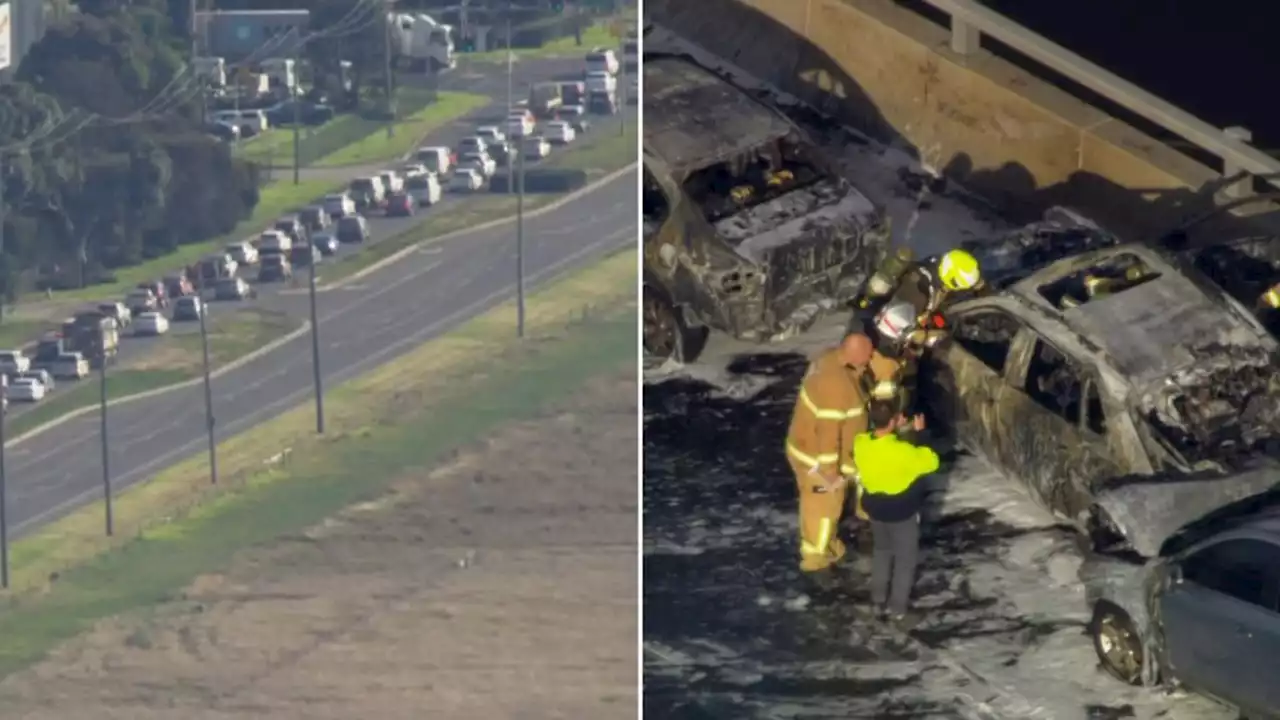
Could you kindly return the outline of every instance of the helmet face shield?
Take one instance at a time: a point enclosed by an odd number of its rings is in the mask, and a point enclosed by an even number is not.
[[[887,305],[876,314],[874,321],[876,332],[880,339],[896,344],[900,343],[910,331],[916,327],[916,309],[908,302],[894,302]]]
[[[981,282],[981,272],[978,262],[974,256],[965,250],[952,250],[941,257],[938,266],[938,274],[941,284],[949,290],[956,291],[971,290]]]

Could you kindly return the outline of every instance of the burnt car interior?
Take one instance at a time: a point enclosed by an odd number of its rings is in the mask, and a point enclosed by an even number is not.
[[[1103,405],[1097,387],[1069,357],[1041,339],[1037,340],[1022,390],[1034,401],[1073,425],[1080,425],[1081,407],[1085,409],[1084,428],[1099,435],[1105,434],[1106,428]],[[967,314],[953,321],[952,340],[994,371],[1004,376],[1012,341],[1023,326],[1015,317],[996,309]]]
[[[1160,274],[1153,271],[1136,255],[1127,253],[1108,258],[1103,261],[1072,273],[1040,286],[1037,291],[1053,306],[1064,310],[1085,304],[1096,298],[1118,294],[1159,278]]]
[[[775,199],[787,193],[813,184],[823,179],[825,175],[803,156],[801,145],[793,138],[783,136],[760,147],[691,173],[684,183],[684,190],[702,209],[708,222],[714,223],[747,209]]]

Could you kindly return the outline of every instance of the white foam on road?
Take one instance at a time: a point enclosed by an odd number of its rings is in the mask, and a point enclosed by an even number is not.
[[[1082,719],[1131,718],[1138,720],[1229,720],[1237,714],[1198,696],[1123,686],[1099,670],[1092,645],[1083,628],[1090,617],[1076,573],[1082,559],[1072,533],[1033,503],[1017,485],[974,458],[962,458],[947,478],[940,512],[944,518],[984,512],[993,535],[971,549],[931,548],[930,553],[948,552],[946,569],[939,570],[936,555],[920,582],[948,589],[928,596],[924,629],[955,625],[965,630],[941,639],[934,659],[778,664],[721,646],[710,648],[693,638],[682,648],[645,644],[646,682],[688,686],[690,668],[724,667],[726,676],[757,686],[767,677],[779,683],[818,682],[835,676],[860,683],[915,677],[914,682],[888,683],[871,704],[866,699],[818,697],[810,703],[797,703],[791,693],[771,706],[758,691],[735,696],[756,717],[880,717],[899,700],[913,708],[936,706],[937,715],[921,710],[912,717],[978,717]],[[848,178],[892,217],[895,242],[907,244],[921,254],[936,253],[965,239],[991,237],[1009,226],[961,189],[950,185],[938,193],[922,180],[935,174],[928,157],[916,160],[907,153],[867,141],[844,129],[820,128],[814,135]],[[824,318],[806,334],[764,348],[715,335],[698,364],[684,367],[670,363],[645,369],[646,384],[684,376],[712,384],[725,396],[744,402],[777,379],[730,373],[726,366],[738,355],[760,351],[797,352],[810,356],[839,340],[846,317]],[[764,543],[793,544],[797,532],[794,505],[765,508],[746,499],[720,511],[737,515],[731,522],[717,522],[714,532],[694,524],[679,538],[646,536],[645,555],[695,555],[717,549],[743,549]],[[757,602],[803,615],[811,600],[799,591],[782,597],[761,593]],[[747,75],[716,60],[747,87],[753,82]],[[957,611],[936,609],[961,596],[967,599]],[[679,408],[646,408],[646,414],[679,412]]]

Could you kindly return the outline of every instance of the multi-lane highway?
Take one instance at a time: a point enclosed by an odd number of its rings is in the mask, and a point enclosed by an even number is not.
[[[428,247],[345,288],[322,293],[318,299],[324,375],[330,386],[386,361],[513,296],[515,284],[515,241],[513,224],[466,234]],[[68,421],[10,447],[7,470],[11,519],[19,534],[100,494],[101,470],[96,413]],[[531,285],[618,247],[634,243],[637,236],[637,180],[628,173],[525,222],[526,268]],[[124,488],[198,450],[205,441],[203,388],[189,387],[112,408],[109,413],[110,460],[115,488]],[[213,380],[213,392],[218,431],[225,438],[303,401],[311,393],[310,340],[304,335]],[[305,309],[306,296],[279,295],[259,301],[295,313]],[[381,238],[395,232],[388,223],[377,225]]]

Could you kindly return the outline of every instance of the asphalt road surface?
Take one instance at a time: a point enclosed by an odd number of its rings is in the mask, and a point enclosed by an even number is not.
[[[484,72],[462,71],[444,76],[442,89],[459,90],[488,95],[495,98],[494,102],[429,134],[420,142],[420,146],[453,146],[464,137],[473,134],[474,128],[484,124],[503,124],[506,112],[506,70],[496,65],[484,65]],[[370,238],[365,244],[340,247],[336,257],[326,259],[317,268],[322,284],[325,265],[359,252],[408,230],[438,214],[452,212],[465,196],[446,192],[441,201],[409,218],[390,218],[377,214],[368,215]],[[517,89],[534,82],[567,76],[582,66],[578,60],[549,59],[517,63],[513,86]],[[232,302],[210,302],[210,316],[265,302],[291,286],[287,283],[256,283],[256,268],[250,268],[240,274],[257,287],[260,297],[258,301]],[[303,169],[304,176],[320,172],[332,178],[335,184],[388,167],[399,167],[400,161],[389,161],[370,166],[310,169]],[[146,337],[132,337],[129,329],[122,333],[119,362],[126,363],[149,352],[157,339]],[[624,109],[625,116],[591,116],[593,134],[617,133],[621,122],[633,123],[638,121],[635,105]],[[198,332],[198,323],[173,323],[170,332],[177,334]],[[16,402],[10,406],[10,417],[18,417],[34,407]],[[58,385],[53,394],[65,392],[77,384],[69,381]],[[554,147],[553,156],[567,151],[562,147]],[[113,299],[104,294],[102,301]],[[527,167],[537,167],[537,163],[529,163]],[[305,269],[299,269],[305,278]],[[276,168],[277,173],[287,172]]]
[[[348,287],[322,293],[318,298],[324,377],[329,386],[381,364],[513,296],[516,278],[514,225],[492,229],[479,231],[431,246]],[[11,521],[19,534],[101,494],[99,419],[95,412],[58,426],[10,448],[7,469]],[[525,259],[530,288],[558,271],[582,264],[610,250],[634,244],[637,233],[636,178],[624,175],[550,212],[525,220]],[[110,461],[115,488],[122,489],[193,453],[205,444],[203,389],[197,385],[109,410]],[[225,438],[304,401],[313,391],[309,337],[303,336],[212,381],[218,433]],[[294,312],[306,310],[306,296],[278,296],[273,302]]]

